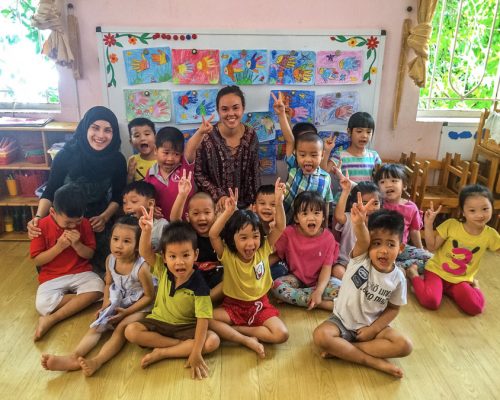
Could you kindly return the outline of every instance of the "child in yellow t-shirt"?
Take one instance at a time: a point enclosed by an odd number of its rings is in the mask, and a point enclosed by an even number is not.
[[[407,269],[407,275],[413,285],[416,297],[420,304],[426,308],[435,310],[439,307],[443,293],[452,298],[463,311],[470,315],[476,315],[483,312],[485,304],[484,297],[475,278],[482,257],[486,250],[496,251],[500,250],[500,235],[496,230],[486,225],[492,219],[493,199],[492,194],[486,187],[479,185],[470,185],[463,188],[459,195],[459,205],[464,218],[460,221],[455,219],[449,219],[437,227],[437,234],[433,233],[433,223],[442,206],[435,211],[431,202],[431,208],[425,212],[425,239],[428,250],[435,251],[434,256],[427,262],[423,278],[419,278],[417,269],[415,265]]]
[[[128,125],[130,143],[134,149],[138,153],[131,156],[128,160],[127,164],[128,168],[127,183],[143,180],[147,175],[148,170],[156,163],[156,157],[155,134],[156,136],[155,126],[153,122],[146,118],[134,118]]]

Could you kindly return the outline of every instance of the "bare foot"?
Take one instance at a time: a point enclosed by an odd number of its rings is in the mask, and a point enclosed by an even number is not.
[[[167,358],[167,356],[164,351],[166,349],[160,348],[154,348],[152,352],[144,356],[141,361],[141,366],[142,368],[146,368],[150,365],[163,359]]]
[[[78,361],[84,375],[89,377],[90,376],[91,376],[103,365],[93,359],[86,359],[83,357],[78,357]]]
[[[404,374],[403,375],[403,370],[395,365],[383,359],[381,359],[375,358],[375,359],[369,366],[393,376],[397,378],[402,378]]]
[[[265,358],[265,353],[264,346],[260,343],[256,337],[248,337],[243,344],[247,347],[256,352],[260,359],[261,358]]]
[[[36,342],[36,341],[40,340],[43,336],[54,324],[50,315],[45,315],[47,316],[40,316],[39,319],[38,324],[36,328],[33,340]]]
[[[80,369],[80,365],[76,355],[64,356],[58,356],[47,354],[42,354],[41,359],[41,364],[44,369],[54,371],[71,371]]]
[[[410,280],[412,280],[414,278],[419,276],[418,272],[418,268],[416,264],[414,264],[412,265],[406,269],[406,277]]]
[[[472,287],[478,289],[480,289],[479,283],[480,282],[476,279],[475,278],[471,284]]]

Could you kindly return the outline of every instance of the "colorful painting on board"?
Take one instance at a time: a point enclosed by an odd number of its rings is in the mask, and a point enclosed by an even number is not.
[[[282,159],[285,157],[286,153],[286,145],[284,137],[282,131],[279,129],[275,129],[276,135],[275,139],[267,143],[272,144],[276,145],[276,158],[278,159]]]
[[[259,145],[259,167],[261,175],[273,175],[277,173],[276,160],[276,145],[266,143]]]
[[[195,128],[191,129],[181,130],[181,133],[182,131],[184,137],[184,141],[187,142],[194,134],[197,130],[199,128]]]
[[[171,94],[169,90],[143,89],[139,90],[133,89],[124,89],[126,116],[128,122],[135,118],[140,117],[147,118],[154,122],[167,122],[171,120],[171,112],[172,108],[171,103]]]
[[[192,90],[173,92],[173,98],[175,122],[179,124],[197,123],[201,123],[202,119],[202,116],[208,118],[213,114],[215,114],[214,123],[218,117],[215,112],[216,108],[216,98],[218,90],[216,89],[207,89],[205,90]]]
[[[221,79],[221,84],[226,85],[250,85],[263,84],[267,83],[268,75],[268,57],[267,50],[220,50]]]
[[[172,49],[173,67],[173,82],[177,84],[215,84],[219,83],[219,75],[220,71],[219,62],[219,50],[207,50],[185,49]]]
[[[349,92],[328,93],[326,94],[316,95],[315,123],[319,125],[338,124],[347,124],[348,121],[352,114],[356,113],[359,109],[359,93],[356,91],[351,91]]]
[[[334,51],[321,51],[317,52],[316,72],[316,85],[327,85],[350,84],[355,84],[362,83],[362,77],[363,51],[345,51],[338,50]]]
[[[328,157],[332,156],[335,151],[347,150],[346,149],[350,146],[351,140],[350,142],[350,137],[346,132],[328,131],[319,131],[318,133],[321,138],[324,139],[330,138],[332,134],[333,133],[336,139],[335,140],[335,145],[331,152],[330,156]]]
[[[277,97],[279,96],[279,92],[281,92],[284,103],[290,108],[291,118],[291,122],[294,124],[300,122],[314,122],[315,93],[314,91],[298,90],[280,90],[282,91],[273,90],[272,92]],[[273,109],[274,100],[272,96],[270,96],[269,109]],[[276,114],[274,115],[275,122],[277,120]]]
[[[269,112],[255,112],[253,113],[249,113],[244,115],[242,121],[245,124],[250,126],[254,129],[257,134],[259,143],[266,142],[275,139],[275,131],[274,122],[273,118]]]
[[[133,85],[166,82],[172,80],[172,60],[170,47],[159,47],[157,48],[129,49],[123,51],[124,61],[128,84]]]
[[[286,85],[314,85],[314,74],[316,59],[316,54],[312,51],[306,51],[272,50],[269,71],[269,84]]]

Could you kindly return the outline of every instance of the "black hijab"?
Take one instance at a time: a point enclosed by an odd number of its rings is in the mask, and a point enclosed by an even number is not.
[[[119,151],[121,143],[119,128],[117,119],[114,113],[108,108],[101,106],[97,106],[88,110],[78,125],[75,133],[71,140],[65,145],[62,151],[67,152],[72,160],[72,165],[69,172],[69,176],[74,179],[84,176],[93,180],[100,180],[111,176],[117,166],[121,165],[119,160],[123,157]],[[93,149],[88,142],[87,135],[89,127],[97,120],[103,120],[109,122],[111,126],[113,135],[111,142],[107,147],[99,151]]]

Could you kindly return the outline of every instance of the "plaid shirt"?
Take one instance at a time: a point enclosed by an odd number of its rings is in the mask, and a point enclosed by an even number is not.
[[[284,157],[288,167],[288,178],[286,184],[287,191],[284,200],[284,206],[287,217],[287,221],[290,221],[293,215],[292,205],[294,200],[298,194],[304,191],[314,191],[319,192],[327,204],[333,201],[333,194],[331,190],[331,179],[329,174],[325,171],[318,167],[312,174],[305,174],[299,166],[294,153],[290,156]]]

